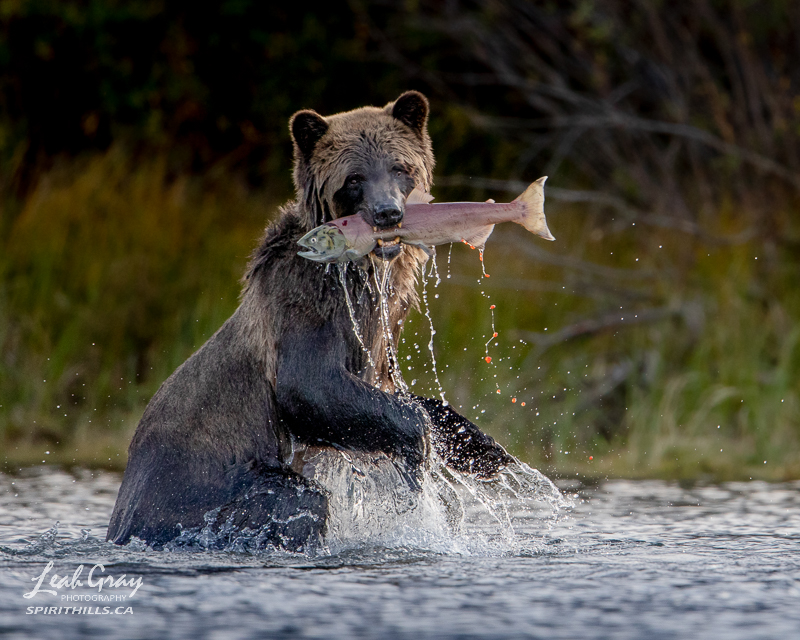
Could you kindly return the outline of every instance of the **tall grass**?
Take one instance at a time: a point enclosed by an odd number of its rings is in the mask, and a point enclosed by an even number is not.
[[[602,210],[549,198],[545,208],[557,242],[549,245],[517,228],[498,227],[486,247],[484,279],[477,253],[461,246],[438,248],[439,286],[432,273],[426,282],[438,369],[446,397],[514,453],[552,473],[567,475],[728,479],[800,477],[800,293],[796,290],[797,257],[758,238],[711,244],[689,233],[618,221]],[[63,164],[47,174],[23,201],[3,200],[0,258],[0,445],[6,467],[46,460],[122,468],[129,439],[142,410],[160,383],[219,327],[236,307],[240,279],[248,255],[279,202],[264,193],[251,191],[226,172],[204,178],[170,175],[166,159],[157,156],[142,160],[117,148]],[[431,331],[423,310],[411,317],[400,349],[406,377],[416,391],[438,395],[427,348]],[[707,222],[719,236],[737,236],[745,218],[723,201]],[[504,197],[500,193],[452,188],[437,190],[438,199]]]
[[[457,248],[453,275],[432,299],[442,378],[455,403],[524,458],[560,473],[611,474],[696,478],[798,477],[798,324],[800,305],[797,292],[800,176],[797,38],[800,13],[796,4],[776,1],[703,0],[677,4],[605,0],[534,3],[523,0],[477,0],[467,3],[415,3],[383,19],[368,8],[358,9],[385,55],[447,106],[446,117],[432,120],[434,141],[439,140],[439,200],[498,198],[519,193],[527,182],[548,173],[547,213],[558,242],[548,246],[500,227],[490,241],[486,256],[491,279],[480,279],[477,259]],[[407,341],[408,362],[423,388],[434,386],[424,362],[424,340]],[[496,305],[497,346],[489,346],[490,364],[483,345],[491,337],[490,301]]]
[[[794,285],[797,258],[757,240],[711,248],[697,238],[630,225],[615,234],[598,235],[598,219],[571,205],[546,207],[557,242],[545,248],[522,230],[498,228],[488,244],[484,260],[491,279],[483,279],[477,257],[459,246],[454,252],[450,272],[431,299],[442,382],[452,401],[519,456],[554,473],[700,479],[797,478],[800,474],[800,297]],[[411,372],[426,391],[436,392],[426,360],[423,340],[405,341]],[[492,334],[492,304],[498,338],[487,347],[491,362],[485,362],[486,344]],[[427,321],[419,319],[408,327],[425,335]],[[721,206],[718,223],[729,217]],[[439,271],[448,257],[440,251]],[[597,307],[608,310],[598,321]]]
[[[127,442],[142,409],[161,381],[219,326],[237,305],[238,283],[248,255],[274,206],[262,193],[251,193],[229,175],[203,179],[169,175],[166,157],[138,160],[118,146],[108,152],[65,163],[47,174],[22,202],[3,201],[4,234],[0,251],[0,345],[0,441],[7,460],[40,460],[45,450],[62,460],[122,465]]]

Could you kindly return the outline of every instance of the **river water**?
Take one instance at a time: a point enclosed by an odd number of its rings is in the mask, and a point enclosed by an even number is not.
[[[442,476],[430,481],[421,506],[393,500],[394,515],[371,507],[369,489],[352,489],[338,507],[353,517],[340,514],[325,547],[312,557],[251,551],[244,547],[209,552],[201,531],[179,548],[156,551],[135,543],[123,549],[103,542],[120,479],[119,474],[42,467],[0,477],[0,637],[12,639],[47,638],[440,638],[723,638],[727,639],[800,638],[800,483],[774,484],[750,482],[688,488],[657,481],[609,481],[596,486],[562,485],[563,496],[541,476],[523,466],[493,485],[481,486]],[[72,589],[65,577],[84,583]],[[36,594],[37,579],[48,571]]]

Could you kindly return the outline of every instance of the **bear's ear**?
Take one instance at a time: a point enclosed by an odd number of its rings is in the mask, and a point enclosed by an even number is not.
[[[305,160],[309,160],[317,143],[327,131],[329,127],[328,123],[318,114],[311,110],[303,110],[294,114],[290,120],[290,130],[294,141]]]
[[[422,137],[426,127],[429,110],[429,104],[427,98],[422,94],[416,91],[407,91],[400,96],[393,104],[391,110],[391,115],[410,127],[418,136]]]

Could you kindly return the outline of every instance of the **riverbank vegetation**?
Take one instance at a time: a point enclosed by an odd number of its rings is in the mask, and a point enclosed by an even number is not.
[[[326,16],[222,2],[200,21],[181,3],[130,3],[125,11],[108,2],[8,5],[0,19],[0,105],[0,459],[8,469],[44,462],[124,468],[126,446],[144,406],[163,380],[234,311],[247,256],[279,204],[291,196],[288,116],[306,106],[324,113],[388,101],[407,88],[419,88],[432,100],[431,132],[437,156],[436,199],[512,199],[532,180],[548,174],[546,212],[556,243],[545,243],[516,228],[498,227],[486,246],[484,279],[477,253],[463,246],[441,247],[424,286],[434,329],[435,362],[446,398],[525,461],[557,475],[651,477],[705,480],[800,478],[800,227],[800,146],[800,13],[790,2],[700,2],[681,8],[611,1],[552,3],[474,1],[469,3],[342,4],[331,27]],[[422,311],[410,320],[401,349],[405,377],[416,391],[439,395],[428,352],[431,328]]]

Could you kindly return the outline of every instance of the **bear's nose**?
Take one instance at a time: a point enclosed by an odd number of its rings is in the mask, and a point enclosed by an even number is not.
[[[403,212],[394,204],[384,204],[376,207],[374,214],[374,221],[376,226],[386,228],[394,226],[401,222],[403,217]]]

